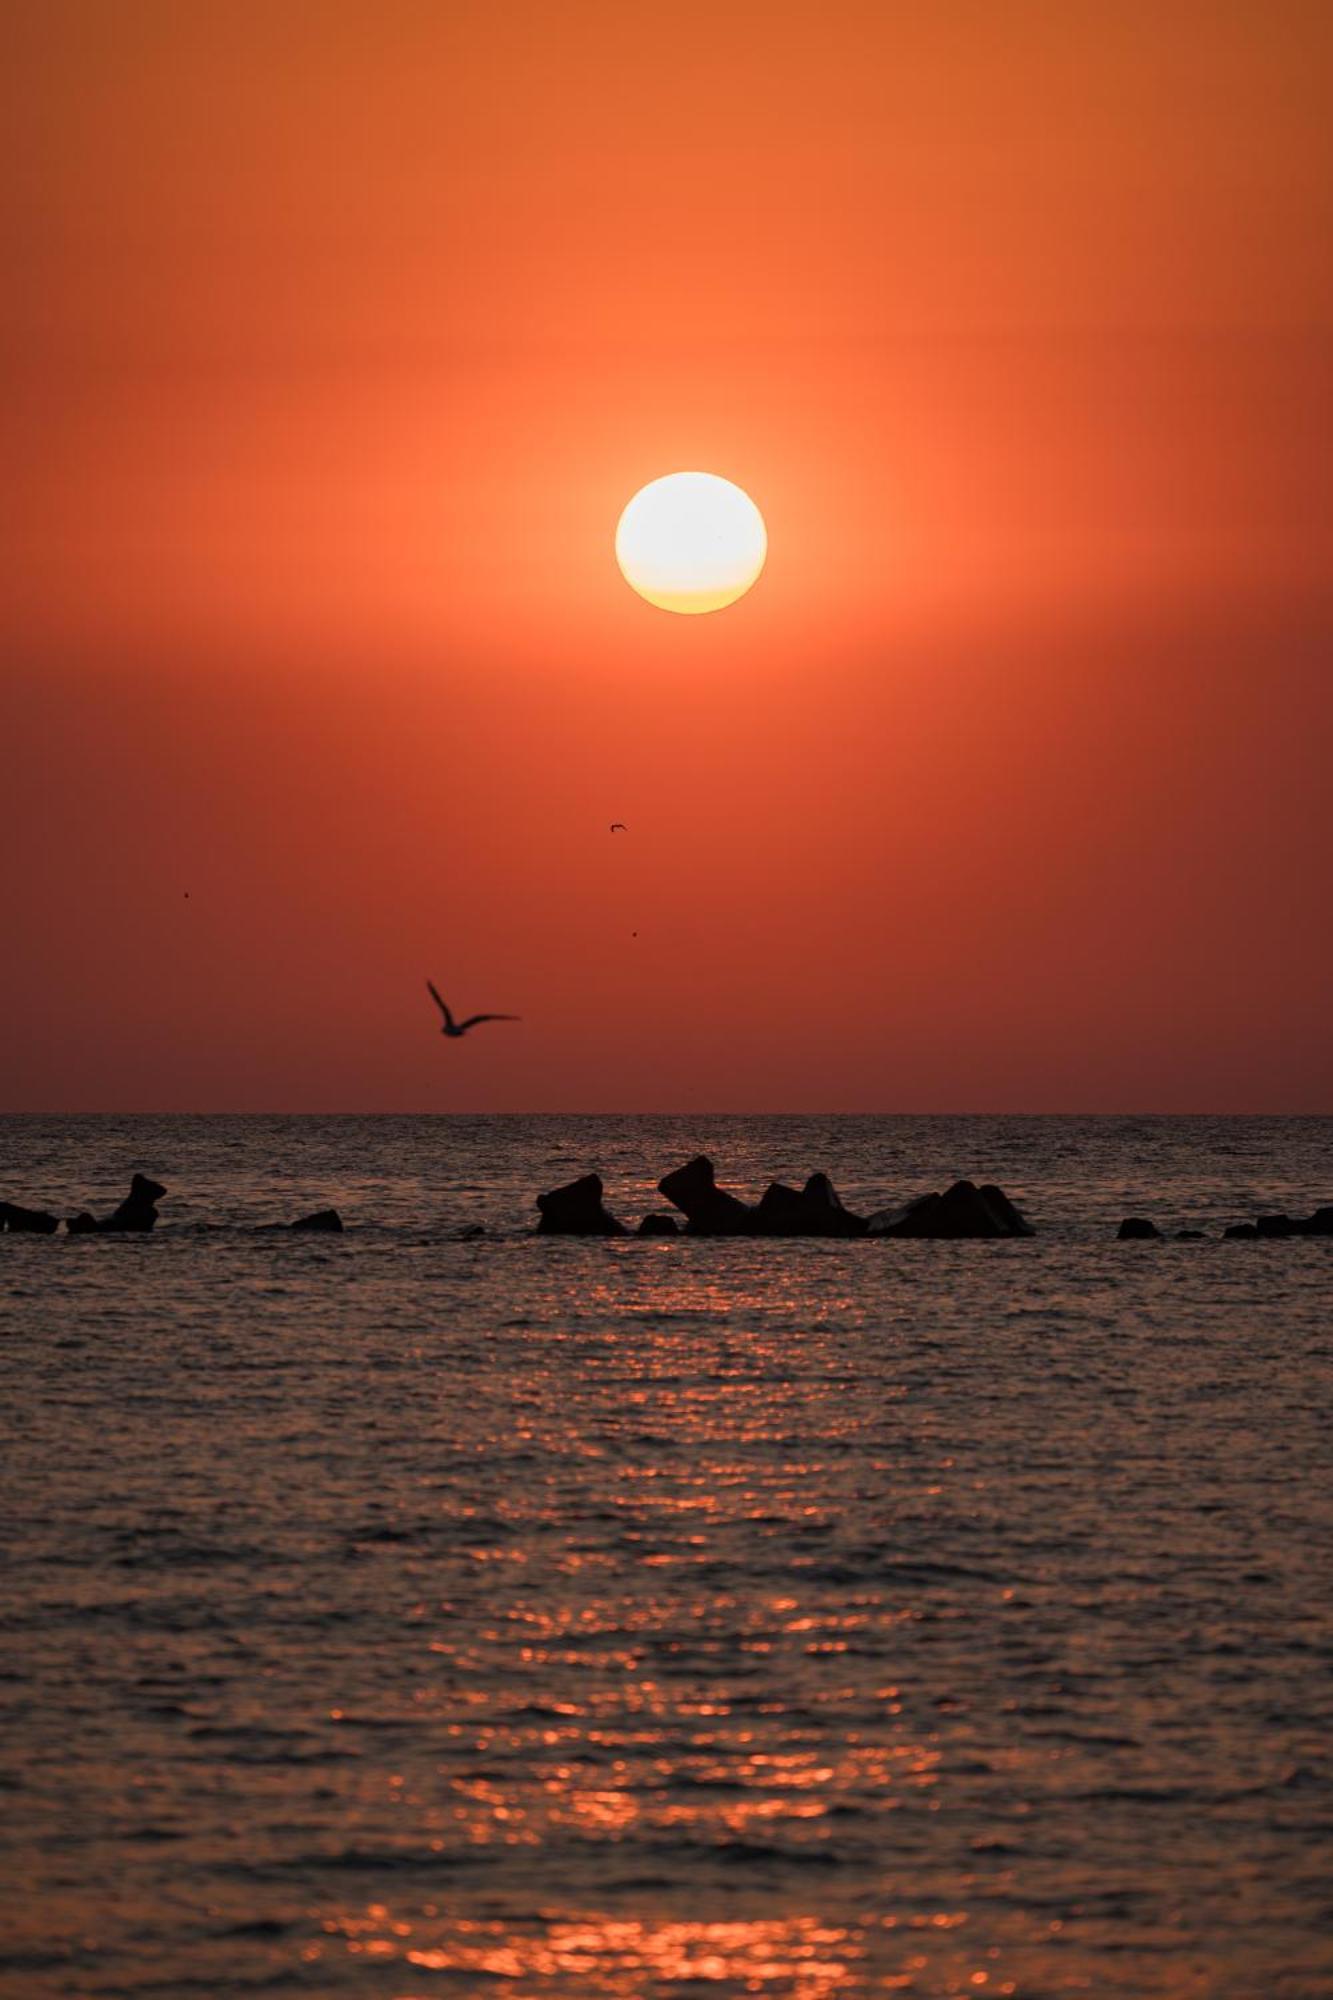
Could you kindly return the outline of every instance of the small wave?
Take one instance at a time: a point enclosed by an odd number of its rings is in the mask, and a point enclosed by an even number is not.
[[[487,1865],[486,1853],[455,1848],[438,1850],[431,1848],[382,1848],[351,1846],[333,1850],[305,1850],[289,1856],[261,1861],[241,1861],[221,1864],[216,1873],[251,1883],[280,1882],[327,1873],[450,1872]]]
[[[1162,1806],[1194,1801],[1202,1808],[1211,1803],[1211,1795],[1205,1796],[1195,1788],[1180,1786],[1172,1787],[1122,1786],[1095,1788],[1069,1795],[1072,1801],[1094,1805],[1127,1804]]]
[[[683,1837],[674,1839],[657,1836],[637,1844],[637,1851],[675,1863],[687,1870],[718,1864],[734,1868],[785,1868],[835,1870],[848,1865],[847,1845],[812,1841],[799,1844],[745,1838],[718,1840]]]
[[[211,1934],[218,1938],[250,1938],[273,1939],[288,1936],[299,1928],[291,1921],[268,1917],[261,1917],[220,1927]]]

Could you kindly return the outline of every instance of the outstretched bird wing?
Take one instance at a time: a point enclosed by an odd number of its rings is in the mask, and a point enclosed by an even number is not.
[[[624,822],[613,822],[610,827],[610,831],[613,833],[618,830],[628,830]]]
[[[446,1027],[451,1028],[455,1025],[451,1012],[432,982],[428,978],[426,983],[430,993],[441,1013]]]
[[[518,1020],[522,1017],[499,1013],[482,1013],[467,1018],[458,1024],[460,1032],[465,1032],[476,1025],[490,1021],[511,1021]]]

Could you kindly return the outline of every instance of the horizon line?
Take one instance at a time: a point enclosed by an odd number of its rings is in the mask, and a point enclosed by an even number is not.
[[[0,1119],[127,1118],[367,1118],[536,1119],[540,1118],[643,1119],[772,1118],[810,1119],[825,1118],[907,1119],[942,1118],[1089,1119],[1233,1119],[1333,1120],[1333,1106],[1326,1110],[1269,1108],[1261,1110],[1079,1109],[1042,1110],[941,1108],[926,1110],[782,1109],[747,1110],[695,1107],[686,1109],[583,1110],[577,1109],[472,1110],[440,1108],[406,1110],[304,1109],[38,1109],[20,1110],[0,1109]]]

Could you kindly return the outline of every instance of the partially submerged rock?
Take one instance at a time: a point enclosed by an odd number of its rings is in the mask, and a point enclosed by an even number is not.
[[[754,1233],[756,1211],[736,1197],[716,1187],[714,1166],[706,1156],[700,1156],[665,1176],[658,1182],[658,1190],[687,1217],[687,1233],[695,1235],[741,1235]]]
[[[603,1202],[603,1184],[600,1176],[594,1173],[537,1197],[537,1206],[540,1212],[539,1233],[555,1233],[581,1235],[622,1235],[627,1233],[625,1226],[606,1209]]]
[[[136,1172],[132,1179],[130,1191],[126,1198],[110,1216],[98,1220],[85,1211],[68,1220],[67,1228],[70,1234],[96,1233],[146,1233],[152,1230],[158,1218],[156,1204],[167,1192],[164,1186]]]
[[[0,1201],[0,1232],[21,1233],[52,1234],[59,1228],[59,1218],[46,1212],[28,1209],[16,1204]]]
[[[487,1230],[485,1225],[478,1223],[462,1226],[456,1233],[456,1240],[463,1242],[477,1240],[487,1235]]]
[[[1161,1240],[1162,1232],[1149,1218],[1131,1216],[1122,1220],[1117,1232],[1117,1240]]]
[[[679,1232],[675,1216],[658,1212],[652,1212],[645,1215],[639,1223],[637,1234],[642,1237],[676,1236]]]
[[[850,1238],[866,1235],[868,1228],[867,1220],[844,1207],[827,1175],[816,1172],[799,1191],[776,1181],[769,1185],[754,1216],[758,1233],[768,1235]]]
[[[927,1194],[897,1210],[883,1210],[868,1218],[869,1235],[911,1239],[988,1239],[1034,1236],[1036,1231],[1000,1188],[990,1184],[980,1187],[968,1180],[959,1180],[944,1192]]]
[[[1223,1231],[1224,1237],[1235,1240],[1282,1240],[1299,1237],[1333,1237],[1333,1204],[1321,1206],[1306,1218],[1293,1217],[1280,1213],[1260,1215],[1256,1222],[1231,1225]]]
[[[329,1208],[315,1212],[292,1223],[290,1227],[293,1231],[306,1232],[342,1233],[343,1224],[339,1214],[335,1209]]]
[[[982,1184],[978,1191],[982,1199],[994,1215],[1005,1224],[1010,1235],[1020,1237],[1032,1237],[1037,1233],[1034,1227],[997,1184]]]
[[[147,1232],[152,1230],[157,1220],[156,1202],[166,1195],[166,1187],[136,1172],[132,1179],[129,1195],[100,1226],[105,1231]]]

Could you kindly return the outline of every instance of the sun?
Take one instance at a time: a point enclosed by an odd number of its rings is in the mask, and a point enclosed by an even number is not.
[[[680,614],[700,614],[725,608],[748,592],[764,568],[768,537],[760,509],[740,487],[714,474],[686,470],[658,478],[637,492],[621,514],[615,538],[616,557],[621,571],[632,588],[653,605]]]

